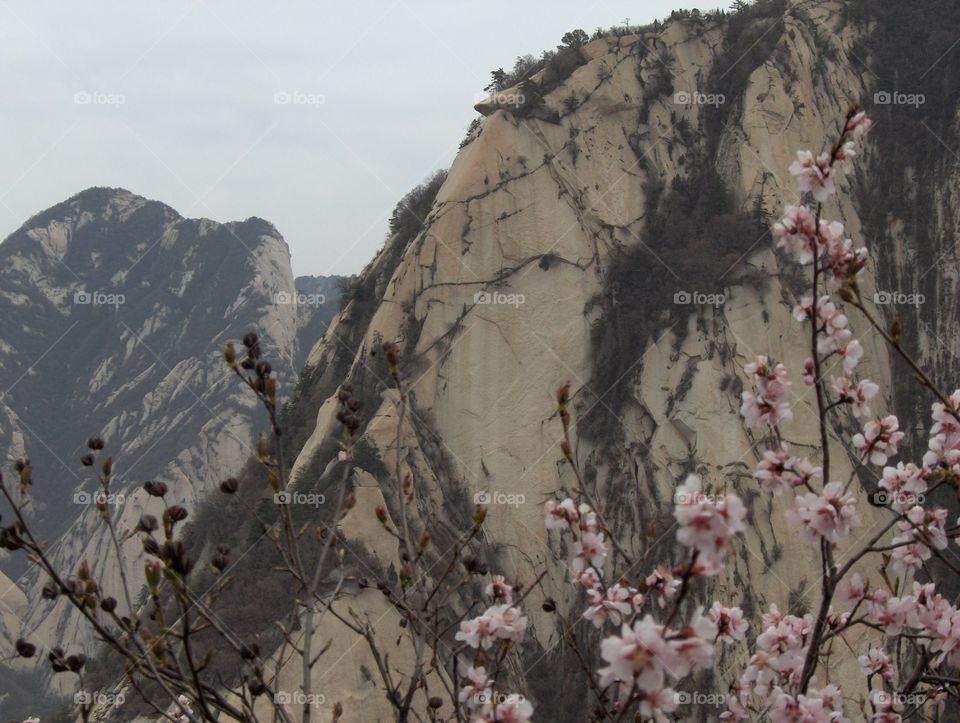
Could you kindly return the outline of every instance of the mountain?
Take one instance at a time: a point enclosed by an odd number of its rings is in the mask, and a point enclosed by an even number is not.
[[[356,502],[339,529],[349,549],[349,606],[368,615],[380,640],[394,642],[405,624],[388,600],[362,578],[395,581],[400,564],[396,541],[376,518],[395,520],[400,505],[395,467],[411,474],[414,537],[427,528],[444,551],[470,523],[477,500],[490,499],[482,543],[483,563],[529,585],[544,563],[549,574],[523,604],[533,626],[505,676],[536,705],[535,720],[579,721],[590,693],[578,668],[560,653],[567,619],[584,651],[596,651],[599,637],[580,616],[584,603],[567,583],[566,550],[544,531],[542,502],[577,482],[561,454],[554,390],[567,379],[572,385],[575,454],[601,507],[634,556],[673,563],[673,491],[689,471],[737,492],[751,507],[751,529],[725,572],[697,594],[743,607],[754,631],[767,605],[802,611],[818,600],[819,558],[783,523],[784,500],[759,495],[751,474],[763,450],[738,413],[746,363],[761,353],[794,363],[807,355],[791,313],[803,288],[793,265],[775,250],[767,225],[797,195],[786,170],[798,148],[818,149],[834,137],[850,103],[864,103],[877,119],[860,167],[823,211],[867,244],[872,260],[862,287],[886,320],[903,319],[903,342],[945,387],[960,371],[956,349],[960,167],[948,149],[959,147],[960,80],[950,53],[960,32],[960,9],[936,0],[894,4],[874,0],[764,0],[730,13],[680,12],[664,23],[608,30],[586,43],[521,66],[485,101],[449,172],[431,178],[400,201],[384,248],[345,288],[340,310],[310,350],[296,383],[286,368],[283,444],[295,489],[331,496],[340,479],[336,390],[347,381],[363,404],[351,483]],[[280,645],[277,624],[302,632],[290,615],[295,595],[265,534],[264,481],[250,465],[241,472],[240,494],[201,503],[186,539],[192,550],[231,546],[233,583],[218,601],[217,615],[240,640],[259,640],[284,689],[295,690],[303,662]],[[329,652],[313,669],[314,690],[344,705],[344,722],[393,719],[364,643],[328,616],[313,645]],[[924,451],[930,400],[905,383],[905,369],[856,317],[851,322],[867,353],[862,372],[893,394],[874,404],[874,413],[895,409],[909,435],[902,457],[914,460]],[[815,415],[798,381],[788,439],[797,448],[817,444]],[[730,648],[698,688],[725,691],[748,651]],[[385,339],[399,345],[401,378],[412,402],[404,420],[396,412],[396,394],[382,346]],[[877,482],[838,441],[835,473],[873,491]],[[830,680],[851,682],[851,710],[864,683],[853,659],[837,657]],[[866,531],[882,519],[874,507],[861,507]],[[447,602],[458,614],[475,602],[466,593]],[[210,665],[233,676],[236,663],[226,654]],[[833,430],[846,439],[859,423],[848,416]],[[395,670],[409,662],[399,646],[389,654]],[[105,663],[98,674],[104,687],[119,678]],[[114,717],[127,721],[142,710],[133,703]],[[562,616],[540,610],[545,597],[553,598]],[[715,720],[719,710],[691,711],[696,720]],[[223,329],[216,345],[244,329]],[[329,508],[309,513],[329,521]]]
[[[311,346],[323,333],[339,309],[339,301],[343,286],[348,281],[343,276],[301,276],[295,278],[294,282],[298,295],[296,299],[305,310],[298,328],[298,354],[295,360],[295,368],[302,369]]]
[[[346,293],[343,308],[307,357],[310,374],[297,389],[297,439],[305,438],[292,469],[294,486],[329,494],[336,483],[337,386],[347,380],[364,402],[363,454],[352,482],[356,501],[341,530],[362,561],[350,570],[357,575],[389,574],[399,565],[396,542],[375,520],[381,506],[395,522],[399,504],[394,464],[413,475],[415,539],[423,529],[442,532],[441,550],[468,526],[478,493],[504,493],[514,504],[491,504],[484,529],[486,563],[528,583],[543,562],[550,574],[524,607],[534,624],[509,685],[533,698],[538,720],[574,720],[589,692],[569,658],[558,654],[564,631],[556,616],[537,609],[547,595],[575,622],[583,606],[566,582],[565,551],[543,530],[542,503],[558,489],[576,487],[570,467],[562,462],[553,390],[566,380],[572,381],[577,456],[596,497],[632,552],[670,558],[673,490],[691,470],[736,491],[751,504],[753,527],[739,555],[708,593],[744,609],[755,627],[768,604],[802,610],[818,600],[819,562],[783,522],[783,502],[759,496],[751,474],[763,450],[738,413],[746,363],[760,353],[795,362],[807,355],[791,313],[802,287],[793,265],[774,249],[768,223],[797,194],[786,171],[797,149],[820,148],[834,138],[850,103],[865,103],[878,119],[862,167],[823,211],[869,247],[873,263],[862,287],[884,317],[909,319],[903,341],[944,385],[957,378],[956,334],[958,165],[942,147],[956,148],[960,85],[949,62],[925,74],[951,46],[960,27],[958,9],[934,2],[904,5],[797,0],[744,4],[737,13],[677,13],[669,21],[642,28],[619,28],[525,70],[484,101],[452,167],[432,193],[418,224],[399,227]],[[332,644],[336,665],[318,665],[314,683],[345,706],[344,720],[391,720],[366,649],[340,626],[328,620],[315,645]],[[904,459],[922,455],[931,399],[902,383],[904,367],[862,322],[852,322],[867,351],[863,373],[893,393],[873,411],[895,408],[911,435]],[[381,343],[393,339],[401,348],[401,376],[414,402],[401,429]],[[400,620],[375,592],[360,589],[350,604],[369,612],[383,640],[392,640]],[[790,442],[799,449],[818,441],[812,404],[797,383]],[[744,650],[726,653],[701,689],[723,691],[747,658]],[[876,475],[857,468],[853,451],[838,447],[837,478],[853,475],[868,493],[876,490]],[[266,632],[276,613],[245,609],[237,623],[246,635]],[[214,525],[196,544],[225,539],[238,546],[251,536]],[[258,577],[273,612],[291,609],[280,588]],[[894,91],[927,95],[921,124],[916,107],[887,100]],[[242,585],[269,564],[270,554],[255,552],[250,572],[235,571]],[[830,674],[840,682],[861,680],[849,657]],[[586,650],[596,650],[598,640],[582,620],[574,628]],[[292,659],[281,671],[281,682],[295,687],[301,662]],[[847,416],[834,432],[847,440],[859,424]],[[875,508],[864,508],[865,530],[881,519]],[[902,299],[923,292],[925,303],[906,306]],[[402,669],[402,649],[391,658]]]
[[[34,472],[28,517],[50,544],[56,563],[69,570],[84,556],[106,581],[116,582],[118,570],[91,500],[96,478],[79,463],[89,437],[100,436],[116,462],[111,491],[116,495],[114,513],[120,528],[133,529],[143,506],[142,482],[152,479],[166,481],[176,502],[192,510],[211,488],[242,466],[263,423],[247,395],[243,394],[222,364],[222,345],[247,329],[257,331],[281,375],[295,376],[304,355],[303,334],[313,341],[338,306],[337,277],[293,278],[287,245],[273,225],[259,218],[223,224],[206,219],[185,219],[168,206],[121,189],[91,188],[31,218],[0,245],[0,415],[3,472],[9,479],[15,459],[29,458]],[[4,580],[3,634],[10,639],[29,633],[48,646],[56,634],[84,641],[74,616],[60,606],[26,605],[23,596],[37,601],[43,580],[22,566],[22,555],[3,558]],[[128,549],[128,572],[138,579],[140,549]]]

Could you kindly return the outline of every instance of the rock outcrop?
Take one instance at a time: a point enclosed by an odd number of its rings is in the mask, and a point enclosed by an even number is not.
[[[89,436],[101,436],[115,465],[110,508],[120,530],[132,530],[144,508],[144,480],[163,480],[171,489],[170,501],[192,510],[210,490],[241,467],[250,455],[252,439],[264,425],[253,403],[223,366],[222,345],[248,330],[258,330],[279,372],[289,379],[300,368],[302,335],[316,336],[337,306],[337,280],[307,277],[296,287],[286,244],[274,226],[258,218],[226,224],[183,218],[171,208],[120,189],[91,188],[32,218],[0,245],[0,367],[4,382],[0,410],[3,470],[8,479],[15,459],[30,458],[34,480],[27,512],[61,570],[72,570],[83,558],[110,589],[119,589],[119,564],[92,502],[96,477],[79,464]],[[91,641],[87,629],[62,605],[39,602],[42,579],[22,565],[22,556],[8,555],[2,561],[9,576],[0,580],[0,618],[6,643],[23,635],[44,650],[62,640],[80,644]],[[125,545],[126,569],[137,591],[142,568],[138,542]]]
[[[771,602],[783,609],[801,609],[817,602],[819,559],[786,529],[780,504],[758,494],[750,474],[763,451],[738,414],[744,363],[761,353],[785,360],[803,360],[806,345],[790,315],[803,283],[773,245],[765,223],[797,194],[786,171],[797,149],[822,147],[851,103],[870,100],[873,84],[856,58],[870,24],[853,20],[840,3],[797,1],[723,18],[683,17],[632,35],[596,39],[581,49],[581,62],[561,81],[541,73],[476,105],[485,118],[467,139],[418,234],[399,251],[390,244],[359,278],[382,278],[375,307],[348,303],[307,359],[329,395],[342,380],[375,389],[366,435],[390,471],[402,449],[401,469],[414,475],[418,526],[462,525],[480,492],[503,492],[522,503],[490,506],[486,526],[491,565],[529,582],[536,567],[547,564],[546,592],[575,612],[563,565],[564,554],[543,530],[541,503],[558,489],[574,487],[570,470],[561,463],[553,391],[563,380],[572,380],[578,419],[576,455],[631,551],[669,558],[673,534],[670,513],[674,488],[690,470],[749,499],[753,524],[738,558],[710,593],[745,608],[755,621]],[[587,691],[571,683],[558,691],[554,681],[574,672],[557,668],[562,630],[530,600],[534,627],[515,674],[545,720],[569,720]],[[734,200],[729,208],[719,201],[715,227],[753,220],[755,237],[740,236],[729,249],[720,232],[700,228],[684,253],[663,245],[671,225],[685,222],[676,211],[720,190]],[[292,468],[294,480],[322,471],[331,459],[337,405],[332,397],[320,406],[316,426]],[[414,405],[398,450],[394,403],[382,362],[373,356],[384,338],[402,346],[402,372]],[[872,240],[880,231],[863,226],[868,214],[855,176],[823,213],[843,221],[853,238]],[[789,440],[797,449],[816,445],[815,417],[809,393],[797,381]],[[863,372],[890,390],[895,368],[878,336],[858,324],[868,360]],[[835,429],[839,478],[853,473],[854,457],[841,440],[857,428],[851,417]],[[722,659],[711,686],[724,691],[746,651]],[[358,497],[370,511],[396,488],[386,481],[376,493],[357,480]],[[368,537],[345,525],[345,533],[379,555],[391,546],[371,529]],[[857,674],[849,661],[826,674],[838,682]],[[923,313],[955,303],[934,292]],[[879,513],[866,506],[864,530],[874,529]],[[358,674],[348,698],[373,685]],[[881,261],[909,266],[909,257],[886,253]],[[955,237],[945,233],[945,255],[956,258]],[[624,299],[637,299],[640,286],[644,307],[624,309]],[[345,720],[369,719],[370,710],[347,712]],[[866,492],[875,490],[875,479],[858,472]],[[517,96],[533,91],[536,101],[526,106]],[[876,282],[868,276],[863,291],[872,296]],[[932,348],[927,358],[936,365],[943,353]],[[925,415],[929,399],[914,405]]]

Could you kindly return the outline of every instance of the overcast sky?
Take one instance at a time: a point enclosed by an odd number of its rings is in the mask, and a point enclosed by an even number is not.
[[[383,243],[388,215],[399,198],[432,171],[449,166],[474,112],[475,97],[497,66],[509,67],[517,55],[553,48],[568,29],[651,22],[688,3],[669,0],[552,0],[548,2],[437,0],[354,0],[350,2],[245,2],[221,0],[164,0],[160,2],[54,2],[47,0],[0,0],[0,239],[34,214],[90,186],[118,186],[171,205],[185,216],[205,216],[222,222],[260,216],[275,224],[290,244],[295,274],[356,273]],[[701,9],[726,5],[708,1]]]

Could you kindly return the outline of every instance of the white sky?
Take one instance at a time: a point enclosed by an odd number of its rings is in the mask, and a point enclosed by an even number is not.
[[[231,221],[259,215],[275,224],[291,246],[295,274],[353,273],[360,269],[382,244],[390,211],[404,193],[434,170],[449,166],[474,112],[472,107],[492,68],[511,66],[515,56],[555,47],[563,33],[578,26],[588,32],[629,20],[633,25],[649,22],[687,4],[670,0],[553,0],[546,2],[507,0],[355,0],[351,3],[202,0],[55,2],[48,0],[0,0],[0,239],[20,226],[28,217],[90,186],[118,186],[171,205],[184,215]],[[302,101],[323,96],[322,105],[275,104],[277,92],[300,93]],[[713,0],[701,9],[726,6]]]

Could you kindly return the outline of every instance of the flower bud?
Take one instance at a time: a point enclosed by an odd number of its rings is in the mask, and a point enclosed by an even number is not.
[[[167,493],[168,489],[166,483],[155,481],[149,481],[144,484],[145,491],[150,495],[156,497],[162,497]]]
[[[36,652],[36,646],[21,638],[16,641],[15,648],[17,655],[24,658],[30,658],[34,656]]]

